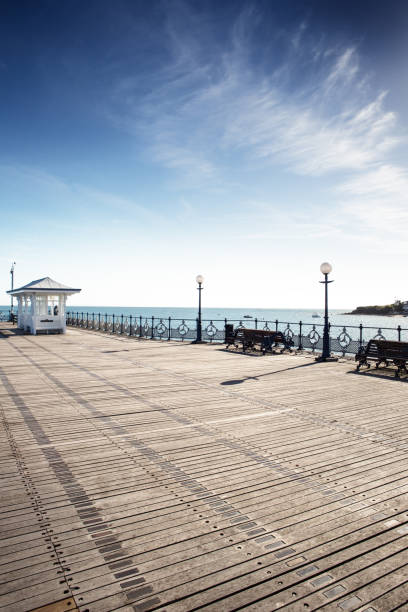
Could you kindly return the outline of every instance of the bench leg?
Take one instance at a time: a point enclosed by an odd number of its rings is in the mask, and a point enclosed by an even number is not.
[[[404,372],[407,373],[407,371],[405,361],[395,360],[394,363],[397,367],[397,370],[394,377],[399,378],[400,374]]]
[[[370,365],[365,358],[362,358],[359,362],[356,368],[357,372],[358,371],[360,370],[361,366],[365,365],[368,368],[370,368]]]

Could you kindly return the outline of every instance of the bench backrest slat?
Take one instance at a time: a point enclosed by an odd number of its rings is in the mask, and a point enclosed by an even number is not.
[[[394,359],[408,359],[408,342],[390,341],[386,340],[374,339],[368,342],[365,351],[366,356],[371,357]]]

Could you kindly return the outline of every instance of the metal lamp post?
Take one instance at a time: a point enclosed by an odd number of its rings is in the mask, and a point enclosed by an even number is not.
[[[319,282],[325,285],[325,311],[324,320],[323,343],[323,350],[321,356],[316,359],[318,361],[337,361],[337,358],[332,358],[330,354],[330,340],[329,331],[328,308],[328,284],[332,282],[328,280],[328,276],[332,270],[331,263],[325,262],[320,265],[320,270],[324,276],[324,281]]]
[[[11,291],[13,291],[14,287],[14,267],[16,263],[17,262],[13,262],[10,270],[11,280]],[[11,303],[10,316],[10,320],[14,319],[13,318],[13,295],[11,295]]]
[[[196,282],[198,283],[199,301],[198,306],[197,331],[196,340],[192,343],[202,343],[202,334],[201,311],[201,296],[202,286],[204,279],[202,275],[198,275],[196,278]]]

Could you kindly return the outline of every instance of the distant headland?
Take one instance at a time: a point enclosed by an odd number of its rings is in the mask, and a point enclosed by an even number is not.
[[[344,314],[357,315],[376,315],[387,316],[404,315],[408,315],[408,301],[402,302],[404,301],[396,300],[393,304],[383,305],[363,306],[359,306],[352,311]]]

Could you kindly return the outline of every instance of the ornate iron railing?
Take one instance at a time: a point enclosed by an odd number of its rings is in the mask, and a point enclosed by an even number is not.
[[[11,314],[10,310],[0,310],[0,321],[7,321],[7,322],[11,321]]]
[[[82,312],[67,312],[67,325],[113,334],[124,335],[148,339],[165,340],[190,341],[196,340],[198,320],[194,319],[165,318]],[[226,325],[232,323],[235,328],[251,328],[275,331],[282,331],[286,337],[292,339],[295,349],[320,352],[323,347],[323,324],[305,323],[301,321],[297,323],[280,321],[262,321],[255,318],[248,321],[224,319],[212,320],[202,320],[202,341],[224,343]],[[345,325],[329,324],[330,342],[331,351],[339,355],[356,354],[360,347],[365,346],[370,339],[385,339],[403,341],[408,341],[408,329],[400,326],[393,328]]]

